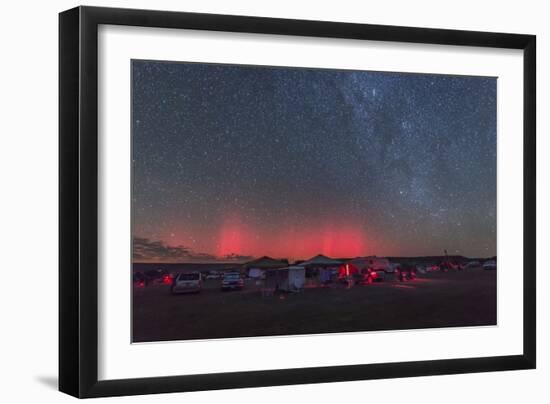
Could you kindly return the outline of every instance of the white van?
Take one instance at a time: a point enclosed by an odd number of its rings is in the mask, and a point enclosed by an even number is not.
[[[202,288],[202,277],[200,272],[193,272],[189,273],[179,273],[175,278],[172,284],[171,289],[172,294],[200,292]]]

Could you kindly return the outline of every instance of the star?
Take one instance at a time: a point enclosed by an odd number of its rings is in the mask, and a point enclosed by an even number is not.
[[[133,60],[132,65],[132,225],[134,237],[190,249],[189,257],[254,256],[270,255],[302,260],[319,253],[336,256],[361,255],[397,256],[439,254],[444,248],[477,258],[496,254],[496,78],[489,77],[359,71]]]

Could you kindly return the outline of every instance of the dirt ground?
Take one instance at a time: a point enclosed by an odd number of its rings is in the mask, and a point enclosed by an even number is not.
[[[254,281],[247,281],[243,291],[220,292],[220,280],[206,280],[203,290],[197,294],[171,295],[169,286],[157,285],[134,290],[133,301],[133,341],[137,342],[301,334],[465,326],[495,325],[497,317],[496,271],[471,269],[444,273],[437,272],[420,275],[415,281],[401,282],[392,279],[349,289],[342,285],[320,288],[309,288],[300,293],[263,296],[259,285]]]

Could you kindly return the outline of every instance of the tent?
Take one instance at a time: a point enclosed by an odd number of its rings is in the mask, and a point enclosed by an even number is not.
[[[337,260],[327,257],[323,255],[318,255],[310,259],[299,264],[299,266],[308,267],[337,267],[342,264],[342,261]]]
[[[310,259],[299,264],[299,266],[302,266],[308,270],[314,270],[318,274],[318,278],[319,282],[323,284],[329,282],[331,278],[333,271],[337,271],[339,267],[342,263],[342,261],[336,260],[320,254],[315,256]]]
[[[265,285],[266,289],[293,292],[301,291],[304,287],[305,281],[305,268],[301,266],[290,266],[283,268],[271,269],[267,269],[265,273]]]
[[[247,273],[249,278],[261,279],[265,278],[265,271],[268,269],[280,268],[287,267],[289,264],[288,260],[284,259],[274,259],[268,256],[264,256],[258,259],[245,263],[243,266]]]

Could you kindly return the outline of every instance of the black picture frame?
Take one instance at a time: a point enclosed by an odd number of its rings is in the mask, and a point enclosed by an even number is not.
[[[535,203],[536,189],[535,133],[536,107],[536,36],[527,35],[343,23],[175,12],[87,7],[77,7],[59,14],[59,20],[59,304],[59,390],[79,398],[283,385],[494,371],[536,368],[536,242]],[[518,49],[523,50],[524,69],[523,84],[523,140],[524,144],[523,169],[524,192],[523,279],[523,355],[490,357],[289,369],[99,381],[98,372],[98,127],[98,28],[100,24],[204,30],[366,40]]]

